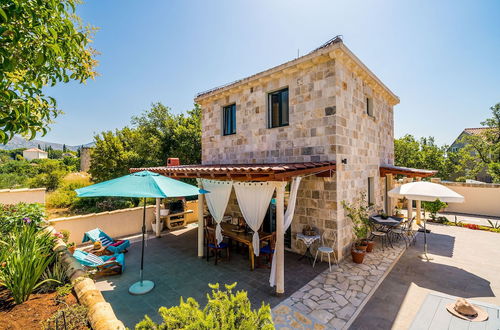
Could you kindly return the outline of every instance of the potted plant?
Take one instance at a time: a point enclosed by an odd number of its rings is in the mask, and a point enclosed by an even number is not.
[[[397,206],[395,208],[395,216],[398,217],[402,217],[404,216],[402,212],[402,208]]]
[[[69,242],[71,243],[67,243],[67,247],[69,252],[72,254],[74,254],[76,247],[75,243],[73,242]]]
[[[361,196],[351,204],[344,201],[342,201],[342,205],[346,213],[346,216],[352,221],[352,229],[355,240],[352,245],[351,252],[354,263],[362,263],[366,254],[368,246],[368,242],[367,238],[369,231],[369,224],[368,209],[364,194],[361,194]]]

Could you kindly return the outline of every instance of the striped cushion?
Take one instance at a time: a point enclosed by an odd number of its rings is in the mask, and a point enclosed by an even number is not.
[[[107,246],[113,243],[113,241],[108,238],[104,236],[101,236],[99,239],[103,246]]]
[[[104,264],[103,260],[97,256],[91,253],[89,253],[85,256],[85,260],[97,265],[101,265]]]

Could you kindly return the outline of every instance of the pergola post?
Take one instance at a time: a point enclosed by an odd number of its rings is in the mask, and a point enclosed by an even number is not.
[[[284,227],[284,196],[285,192],[286,182],[277,182],[276,185],[276,257],[276,294],[279,295],[284,294]]]
[[[387,192],[394,188],[394,178],[393,174],[386,174],[386,196],[387,200],[386,207],[387,207],[386,212],[391,217],[394,213],[394,199],[388,196]]]
[[[198,257],[202,258],[204,255],[204,195],[199,193],[198,198]],[[198,183],[198,187],[202,190],[202,185],[200,180]]]
[[[161,232],[160,234],[161,228],[160,222],[161,220],[160,216],[161,202],[161,198],[156,198],[156,211],[155,215],[156,219],[156,225],[155,223],[156,229],[156,237],[161,237]]]

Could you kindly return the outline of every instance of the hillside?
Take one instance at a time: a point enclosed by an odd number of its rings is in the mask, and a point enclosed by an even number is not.
[[[13,139],[6,144],[0,144],[0,149],[9,150],[21,148],[37,148],[39,145],[41,149],[45,149],[46,147],[51,146],[55,150],[63,150],[63,144],[59,143],[51,142],[40,140],[27,140],[19,136],[15,136]],[[72,146],[70,145],[65,145],[68,150],[76,151],[81,145]],[[90,147],[94,145],[94,142],[93,142],[82,145],[85,147]]]

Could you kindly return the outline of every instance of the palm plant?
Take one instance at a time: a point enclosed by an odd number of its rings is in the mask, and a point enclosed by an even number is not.
[[[0,286],[3,285],[9,290],[16,304],[20,304],[28,299],[32,292],[40,286],[49,281],[55,281],[49,278],[41,281],[39,280],[49,264],[53,261],[54,255],[52,249],[54,242],[54,238],[50,233],[40,230],[36,225],[30,224],[25,224],[24,226],[16,227],[0,241]]]

